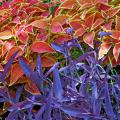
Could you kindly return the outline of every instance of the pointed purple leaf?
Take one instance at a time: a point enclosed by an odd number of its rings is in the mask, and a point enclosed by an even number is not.
[[[115,116],[113,110],[113,109],[110,98],[109,92],[108,83],[106,81],[105,88],[105,107],[104,105],[106,113],[109,117],[111,117],[112,120]]]
[[[31,67],[27,64],[26,64],[22,58],[23,57],[19,57],[19,64],[27,77],[31,77],[30,76],[33,71]]]
[[[58,44],[54,42],[54,43],[51,44],[52,48],[59,52],[64,54],[64,48]]]
[[[63,90],[60,77],[58,68],[55,68],[53,72],[53,76],[54,80],[53,82],[53,86],[55,97],[61,100],[63,97],[62,98],[63,94]]]
[[[36,72],[38,72],[39,76],[42,77],[43,77],[42,66],[41,62],[41,58],[40,55],[38,55],[36,65]]]

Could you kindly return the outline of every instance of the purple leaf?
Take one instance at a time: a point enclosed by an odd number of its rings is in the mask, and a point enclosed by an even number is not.
[[[54,43],[51,44],[52,48],[59,52],[64,54],[64,48],[58,44],[54,42]]]
[[[40,120],[40,117],[42,120],[42,115],[45,110],[45,105],[43,105],[35,116],[35,120]]]
[[[8,99],[7,95],[0,87],[0,96],[4,97],[2,98]]]
[[[4,98],[0,98],[0,103],[5,102],[9,101],[8,100]]]
[[[115,117],[113,110],[112,104],[111,104],[109,92],[108,83],[106,81],[105,88],[105,110],[107,115],[112,119]]]
[[[103,31],[101,31],[97,34],[100,36],[101,39],[103,36],[107,36],[112,35],[112,33]]]
[[[45,73],[45,77],[47,77],[55,68],[59,66],[60,63],[58,62],[56,63]]]
[[[30,76],[33,71],[31,67],[27,64],[26,64],[22,58],[23,57],[19,57],[19,64],[27,77],[31,77]]]
[[[39,91],[43,92],[43,78],[38,76],[38,73],[36,72],[32,72],[30,76],[30,80],[34,83],[35,83],[37,87],[39,90]]]
[[[45,108],[45,110],[43,114],[43,120],[52,120],[51,117],[51,105],[53,92],[53,91],[52,87],[48,96],[47,101]]]
[[[15,102],[19,102],[20,97],[23,90],[23,85],[21,86],[19,86],[16,92]]]
[[[68,28],[66,31],[67,34],[72,34],[74,30],[74,28]]]
[[[38,73],[40,77],[43,77],[42,66],[41,62],[41,58],[40,55],[38,55],[36,65],[36,72]]]
[[[60,77],[58,68],[56,67],[53,72],[53,76],[54,80],[53,82],[53,86],[55,97],[61,100],[63,97],[62,98],[63,94],[63,90]]]
[[[16,116],[18,115],[18,111],[15,110],[15,111],[10,112],[8,116],[5,120],[14,120],[15,116]]]

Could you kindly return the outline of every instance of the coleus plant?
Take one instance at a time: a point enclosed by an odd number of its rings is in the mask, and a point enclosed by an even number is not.
[[[90,0],[92,1],[86,0],[81,0],[83,1],[75,0],[65,0],[60,6],[56,12],[55,11],[56,15],[61,15],[59,14],[65,15],[69,15],[69,18],[67,22],[67,25],[74,28],[75,30],[75,36],[79,38],[80,38],[80,43],[81,42],[84,42],[93,48],[95,48],[97,47],[93,44],[97,41],[101,41],[102,42],[100,46],[99,57],[100,60],[106,53],[107,55],[106,62],[112,62],[113,66],[115,66],[118,64],[119,64],[119,30],[120,15],[119,14],[120,8],[119,4],[115,4],[119,1],[105,0]],[[109,36],[105,36],[101,39],[102,38],[98,39],[98,33],[101,31],[103,31],[111,33],[111,35]],[[105,52],[102,51],[105,49]],[[84,39],[81,40],[81,38],[82,38]]]
[[[120,82],[118,73],[114,74],[111,71],[112,69],[109,63],[105,70],[102,66],[103,59],[98,60],[98,51],[90,48],[86,54],[76,38],[74,38],[60,45],[54,42],[52,44],[53,49],[59,52],[64,55],[64,58],[67,64],[62,67],[58,67],[62,64],[62,62],[58,62],[52,67],[47,71],[42,70],[41,57],[38,53],[36,64],[34,69],[22,57],[18,57],[19,64],[23,71],[27,78],[28,77],[32,84],[35,84],[39,92],[36,94],[30,93],[25,90],[25,84],[21,83],[22,84],[14,85],[17,87],[9,87],[6,83],[7,76],[12,63],[19,51],[15,52],[9,60],[5,66],[4,71],[2,71],[0,75],[2,87],[1,86],[0,93],[1,103],[4,103],[4,110],[8,111],[6,120],[16,119],[15,120],[21,119],[27,120],[25,119],[36,120],[63,120],[67,119],[71,120],[72,119],[76,120],[80,119],[89,120],[93,119],[97,120],[104,119],[102,120],[111,119],[120,119],[119,106],[120,108],[120,95],[119,82]],[[80,51],[84,54],[75,59],[72,58],[70,52],[73,47],[77,47]],[[68,33],[72,33],[72,29],[69,29]]]

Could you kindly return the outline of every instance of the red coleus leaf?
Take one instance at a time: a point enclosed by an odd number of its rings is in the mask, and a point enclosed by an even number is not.
[[[15,4],[15,5],[12,10],[11,12],[12,16],[17,16],[19,12],[20,4]]]
[[[40,53],[51,52],[51,53],[55,52],[53,48],[52,50],[52,48],[48,43],[41,41],[37,41],[33,43],[31,47],[31,50],[34,52]]]
[[[18,36],[19,41],[22,43],[27,43],[29,39],[28,33],[27,33],[23,31],[24,32],[21,32]]]
[[[25,0],[14,0],[11,2],[25,2]]]
[[[116,22],[115,29],[119,31],[120,31],[120,17],[116,15]]]
[[[73,21],[69,21],[71,22],[69,23],[71,27],[75,29],[76,30],[82,27],[82,21],[78,20],[71,20]]]
[[[10,86],[17,82],[20,77],[24,74],[21,68],[18,63],[14,64],[13,64],[11,68],[11,73],[9,86]]]
[[[109,5],[102,3],[100,5],[99,3],[98,10],[108,11],[106,10],[109,10],[111,7]]]
[[[120,31],[114,30],[109,30],[109,31],[112,35],[111,36],[112,38],[120,40]]]
[[[94,23],[92,26],[91,30],[95,29],[96,28],[101,25],[104,21],[102,18],[98,18]]]
[[[31,82],[29,82],[29,83],[25,85],[25,90],[32,94],[36,94],[34,95],[39,94],[40,94],[40,92],[35,84]]]
[[[36,39],[39,40],[43,41],[47,40],[48,36],[48,34],[45,30],[44,32],[41,32],[37,34]]]
[[[93,31],[85,34],[83,39],[85,43],[89,45],[90,47],[94,48],[94,44],[93,41],[95,36],[95,32]]]
[[[41,60],[42,58],[42,67],[51,67],[52,66],[57,62],[56,57],[55,57],[51,55],[45,55],[47,56],[42,56]]]
[[[11,31],[7,30],[6,30],[2,32],[0,32],[0,39],[6,40],[4,39],[9,39],[14,36]]]
[[[24,53],[23,52],[20,47],[16,46],[15,46],[11,48],[7,54],[5,58],[5,62],[6,62],[10,59],[13,54],[19,50],[20,50],[17,55],[16,58],[19,56],[20,56]]]
[[[37,4],[39,1],[40,0],[28,0],[28,1],[30,4],[31,5]]]
[[[58,38],[56,38],[55,42],[59,44],[61,44],[65,42],[66,41],[68,41],[72,39],[72,36],[68,35],[64,34],[66,35],[59,35]]]
[[[55,12],[55,15],[58,16],[62,10],[63,9],[58,8]]]
[[[48,22],[44,19],[39,19],[41,20],[36,20],[31,23],[30,25],[32,25],[34,27],[45,29],[47,28],[48,24]]]
[[[106,22],[102,27],[105,31],[107,30],[111,30],[112,25],[113,21],[113,19],[110,19],[107,24]]]
[[[29,26],[25,28],[25,32],[27,33],[31,33],[32,35],[33,31],[33,26]]]
[[[75,7],[76,1],[77,0],[68,0],[64,1],[61,5],[60,8],[69,9],[73,9],[74,5]]]
[[[61,24],[57,22],[56,22],[52,24],[51,25],[51,32],[56,33],[64,32],[62,31],[64,30]]]
[[[116,61],[117,62],[119,56],[120,50],[120,43],[117,44],[116,43],[113,49],[113,54]]]
[[[46,18],[50,15],[50,12],[49,11],[46,11],[42,12],[43,13],[39,16]]]
[[[18,24],[22,23],[20,22],[20,18],[21,17],[17,16],[13,19],[12,23]]]
[[[91,15],[85,19],[85,24],[86,28],[90,28],[93,24],[95,18],[95,14],[93,14]]]
[[[9,9],[10,5],[10,2],[6,1],[5,3],[3,0],[0,2],[4,2],[2,4],[2,8],[7,9]]]
[[[106,54],[107,54],[111,47],[111,43],[105,43],[103,42],[100,47],[100,49],[98,59],[100,59]]]

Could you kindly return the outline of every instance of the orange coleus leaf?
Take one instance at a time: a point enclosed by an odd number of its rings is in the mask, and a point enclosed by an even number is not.
[[[82,21],[78,20],[71,20],[73,21],[69,21],[71,22],[69,23],[71,27],[75,29],[75,30],[81,28],[82,26]]]
[[[67,9],[73,9],[74,5],[75,7],[76,1],[77,0],[66,0],[61,4],[60,8]]]
[[[94,23],[92,26],[91,30],[95,29],[96,28],[101,25],[104,21],[102,18],[98,18]]]
[[[56,16],[56,17],[52,19],[52,23],[50,24],[55,24],[56,22],[61,24],[61,25],[65,24],[67,20],[69,17],[68,15],[58,15],[60,16]]]
[[[104,43],[104,41],[101,45],[98,57],[98,59],[100,59],[106,54],[107,54],[111,47],[111,43]]]
[[[114,30],[109,30],[109,31],[112,35],[111,36],[112,38],[120,40],[120,31]]]
[[[24,74],[21,68],[18,63],[14,64],[13,64],[11,68],[11,73],[9,86],[10,86],[17,82],[18,79]]]
[[[95,32],[93,31],[85,34],[83,39],[85,43],[89,45],[90,47],[94,48],[94,44],[93,41],[95,36]]]
[[[46,22],[45,19],[39,19],[41,20],[36,20],[31,23],[30,25],[32,25],[34,27],[45,29],[47,28],[48,24],[47,20]]]
[[[31,82],[29,82],[29,83],[25,85],[25,90],[32,94],[36,94],[34,95],[39,94],[40,94],[40,92],[35,84]]]
[[[116,22],[115,29],[119,31],[120,31],[120,17],[116,15]]]
[[[56,57],[53,56],[49,54],[50,55],[42,56],[41,60],[42,58],[42,67],[50,67],[54,65],[57,61]]]
[[[11,31],[7,30],[6,30],[2,32],[0,32],[0,39],[6,40],[4,39],[9,39],[14,36]]]
[[[34,52],[40,53],[51,52],[51,53],[55,52],[53,48],[52,50],[52,48],[48,43],[41,41],[38,41],[34,42],[31,46],[31,50]]]
[[[61,24],[57,22],[56,22],[52,24],[51,25],[51,32],[56,33],[64,32],[62,31],[64,30]]]
[[[78,36],[80,37],[81,36],[87,31],[83,28],[79,28],[79,29],[75,31],[75,36],[79,37]]]
[[[20,56],[24,53],[23,52],[20,47],[16,46],[15,46],[11,48],[7,54],[5,58],[5,62],[6,62],[10,59],[13,54],[19,50],[20,50],[17,55],[16,58],[19,56]]]
[[[119,56],[120,50],[120,43],[117,44],[116,43],[113,49],[113,54],[116,61],[117,62]]]

